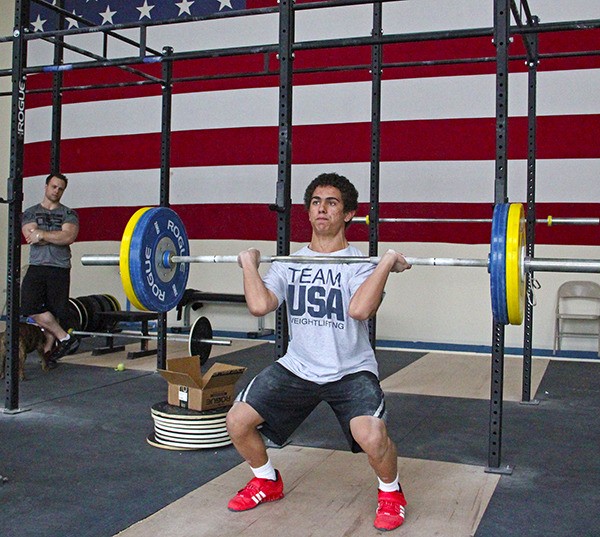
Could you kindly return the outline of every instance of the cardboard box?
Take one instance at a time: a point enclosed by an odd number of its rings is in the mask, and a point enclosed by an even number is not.
[[[240,366],[233,366],[221,363],[215,363],[202,375],[199,356],[189,356],[178,358],[167,358],[167,370],[158,370],[162,377],[168,381],[168,403],[172,405],[199,411],[229,406],[233,404],[235,396],[235,385],[237,381],[247,368]]]

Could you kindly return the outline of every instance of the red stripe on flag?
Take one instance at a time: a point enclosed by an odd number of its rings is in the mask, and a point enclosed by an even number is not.
[[[381,161],[495,160],[495,120],[491,118],[426,120],[384,122],[381,126]],[[172,132],[172,166],[177,167],[277,164],[278,134],[276,127],[250,127],[242,128]],[[65,173],[118,170],[153,169],[160,167],[160,133],[69,139],[61,142],[61,169]],[[320,125],[299,126],[293,127],[293,163],[300,164],[370,162],[370,123]],[[538,159],[600,158],[600,115],[578,115],[574,116],[547,116],[538,118]],[[25,144],[25,176],[46,175],[50,158],[50,141]],[[527,158],[527,118],[517,117],[509,120],[509,159],[523,159]]]
[[[172,207],[181,217],[190,240],[226,240],[277,241],[277,216],[264,204],[200,204],[196,205],[176,205]],[[489,244],[491,240],[491,223],[380,223],[379,236],[381,242],[433,242],[463,244]],[[441,203],[380,203],[380,217],[429,218],[492,218],[492,201],[488,203],[455,204]],[[77,208],[81,224],[78,242],[93,241],[120,241],[124,229],[129,219],[138,207]],[[549,226],[539,223],[536,227],[536,244],[600,246],[600,237],[597,226]],[[537,218],[558,217],[600,217],[600,203],[581,204],[563,203],[538,203],[536,210]],[[304,208],[295,204],[292,209],[292,241],[302,243],[310,241],[311,231]],[[355,242],[368,242],[368,228],[365,224],[355,223],[348,228],[348,240]],[[368,211],[368,204],[362,203],[357,214],[364,216]],[[192,251],[192,255],[202,254]]]

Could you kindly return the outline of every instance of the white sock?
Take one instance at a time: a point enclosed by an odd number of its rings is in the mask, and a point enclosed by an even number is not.
[[[397,492],[399,489],[399,476],[397,475],[394,481],[390,483],[384,483],[378,476],[379,488],[380,490],[384,492]]]
[[[258,468],[251,468],[256,478],[276,480],[276,472],[269,458],[266,464]]]

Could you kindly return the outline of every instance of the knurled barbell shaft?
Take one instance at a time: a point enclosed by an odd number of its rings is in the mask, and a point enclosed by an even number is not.
[[[77,336],[104,337],[120,337],[132,339],[154,340],[158,340],[158,333],[153,333],[144,334],[131,331],[125,331],[113,333],[109,332],[93,332],[73,330],[69,332]],[[232,342],[231,340],[207,339],[199,339],[198,342],[201,343],[220,346],[231,346]],[[189,338],[185,338],[182,336],[167,334],[166,337],[167,341],[189,342]]]
[[[535,258],[525,257],[523,263],[523,271],[528,272],[534,271],[549,272],[567,272],[600,273],[600,260],[587,259]],[[279,262],[328,264],[339,263],[371,263],[376,264],[380,261],[381,257],[346,257],[324,256],[260,256],[261,263]],[[408,263],[415,266],[445,266],[478,267],[488,268],[489,264],[488,259],[450,258],[443,258],[433,257],[427,258],[405,257]],[[173,263],[237,263],[238,257],[234,255],[226,256],[215,255],[211,256],[172,256],[169,260]],[[84,255],[81,260],[83,265],[90,266],[119,265],[119,257],[114,255]]]
[[[261,256],[260,261],[264,263],[280,262],[291,263],[314,264],[329,264],[342,263],[349,264],[364,263],[379,264],[381,257],[334,256]],[[421,258],[405,257],[406,261],[412,265],[449,266],[464,266],[487,267],[487,260],[479,259],[437,258]],[[169,259],[174,263],[238,263],[238,256],[173,256]]]
[[[261,256],[260,263],[270,263],[274,262],[326,264],[345,263],[355,264],[360,263],[366,263],[379,264],[381,257],[364,257],[348,256],[344,257],[326,256]],[[451,266],[488,267],[488,261],[484,259],[444,258],[427,258],[405,257],[406,261],[412,265],[435,266]],[[225,256],[219,255],[204,255],[202,256],[171,256],[169,259],[171,263],[238,263],[238,256],[234,255]],[[119,257],[115,255],[84,255],[81,259],[82,264],[86,266],[106,266],[119,265]]]

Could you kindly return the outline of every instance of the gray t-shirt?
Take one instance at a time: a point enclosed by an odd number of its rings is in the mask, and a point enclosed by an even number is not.
[[[45,231],[61,231],[63,223],[69,223],[78,224],[79,220],[76,211],[61,204],[55,209],[51,210],[44,208],[40,203],[25,210],[22,216],[22,225],[33,222],[36,222],[38,228]],[[30,247],[30,254],[29,265],[51,266],[63,268],[71,268],[71,250],[69,245],[57,245],[49,244],[32,244]]]
[[[346,375],[361,371],[369,371],[378,376],[378,367],[368,334],[368,322],[353,320],[348,314],[349,303],[354,293],[373,271],[376,266],[370,263],[342,264],[330,264],[286,263],[274,262],[264,278],[265,286],[276,295],[280,305],[286,299],[289,331],[289,343],[287,353],[277,361],[301,378],[321,384],[338,380]],[[350,246],[346,249],[325,255],[338,256],[364,256],[357,248]],[[320,256],[324,255],[305,247],[292,255],[309,256]]]

